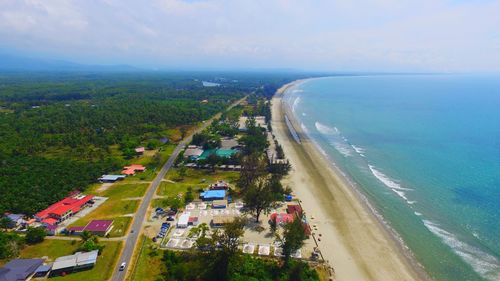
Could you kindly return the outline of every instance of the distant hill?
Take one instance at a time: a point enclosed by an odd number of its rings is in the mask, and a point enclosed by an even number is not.
[[[91,65],[81,64],[60,60],[50,59],[34,58],[5,54],[0,54],[0,71],[137,71],[142,69],[127,65]]]

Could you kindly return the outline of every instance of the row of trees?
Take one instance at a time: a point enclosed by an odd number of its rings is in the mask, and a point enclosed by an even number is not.
[[[135,154],[134,148],[141,143],[147,142],[149,147],[158,147],[157,139],[172,127],[182,127],[205,120],[221,110],[234,100],[242,97],[248,89],[248,85],[233,84],[215,89],[201,86],[201,82],[182,75],[130,74],[87,74],[49,73],[41,74],[31,73],[29,77],[15,74],[5,74],[0,77],[0,108],[5,109],[0,112],[0,194],[0,213],[7,211],[30,215],[67,195],[71,191],[77,189],[82,190],[102,174],[114,171],[124,164],[124,158],[132,158]],[[121,149],[121,155],[115,154],[114,145]]]

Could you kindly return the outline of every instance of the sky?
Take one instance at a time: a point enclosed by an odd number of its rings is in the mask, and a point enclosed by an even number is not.
[[[500,72],[500,0],[287,0],[151,0],[143,1],[119,0],[0,0],[0,51],[4,53],[21,54],[33,57],[54,58],[89,64],[126,64],[143,67],[160,68],[283,69],[345,71],[434,71],[457,72]]]

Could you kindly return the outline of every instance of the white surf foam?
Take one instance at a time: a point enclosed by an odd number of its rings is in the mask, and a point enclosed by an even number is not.
[[[392,179],[378,170],[372,165],[368,165],[373,175],[383,183],[390,188],[393,189],[407,191],[412,189],[404,188],[399,184]]]
[[[361,155],[365,153],[366,150],[365,149],[351,144],[351,146],[357,153]]]
[[[345,157],[353,156],[352,155],[352,149],[348,143],[347,144],[347,140],[341,133],[337,127],[333,127],[333,128],[320,123],[321,122],[315,122],[315,126],[318,131],[319,132],[325,136],[326,136],[330,144],[339,152]]]
[[[307,114],[306,113],[302,113],[302,116],[307,116]]]
[[[295,112],[296,108],[300,102],[301,101],[301,97],[300,96],[294,99],[296,100],[293,101],[292,108],[292,112],[296,113]]]
[[[402,187],[401,185],[394,180],[389,177],[378,170],[372,165],[368,165],[370,170],[375,177],[381,182],[388,187],[408,204],[411,205],[416,203],[416,201],[410,201],[406,195],[405,191],[411,191],[412,189]]]
[[[488,280],[500,280],[500,260],[479,249],[459,240],[457,236],[443,229],[437,224],[427,220],[423,220],[424,225],[434,234],[440,238],[446,244],[458,255],[466,262],[471,265],[474,270],[484,278]]]
[[[321,133],[325,135],[336,135],[340,132],[339,131],[336,127],[332,128],[322,124],[319,122],[315,122],[315,126],[317,130]]]

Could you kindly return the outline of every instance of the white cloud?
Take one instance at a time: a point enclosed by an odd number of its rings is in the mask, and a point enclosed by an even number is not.
[[[148,2],[108,0],[102,1],[51,0],[43,1],[0,0],[0,46],[28,52],[35,51],[93,63],[126,63],[165,66],[260,67],[288,67],[313,69],[360,70],[500,71],[500,5],[499,1],[403,0],[368,0],[348,1],[318,0],[314,1],[286,0],[267,1],[261,0],[155,0]]]

